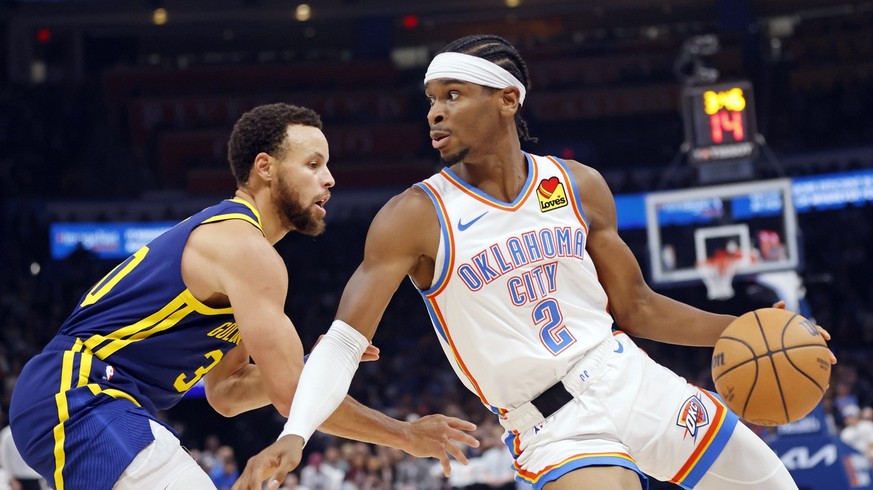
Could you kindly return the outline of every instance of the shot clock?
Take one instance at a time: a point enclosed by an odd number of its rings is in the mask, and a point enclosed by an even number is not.
[[[757,133],[753,102],[753,93],[751,84],[745,81],[709,85],[689,86],[682,89],[682,106],[685,125],[685,137],[689,147],[688,156],[691,162],[699,164],[716,161],[752,159],[757,151],[756,139]]]

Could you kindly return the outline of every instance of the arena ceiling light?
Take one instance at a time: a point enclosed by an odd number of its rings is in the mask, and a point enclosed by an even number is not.
[[[309,4],[304,3],[297,5],[295,12],[295,19],[299,21],[304,22],[310,20],[312,12]]]
[[[152,18],[152,23],[155,25],[163,25],[167,23],[168,17],[168,11],[164,8],[157,8],[153,11]]]

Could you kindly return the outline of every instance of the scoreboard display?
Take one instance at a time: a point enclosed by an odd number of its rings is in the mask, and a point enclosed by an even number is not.
[[[685,128],[685,138],[690,147],[688,155],[692,162],[701,163],[716,161],[747,159],[754,157],[757,149],[756,140],[757,131],[754,112],[752,86],[748,81],[699,86],[689,86],[682,89],[682,105]]]

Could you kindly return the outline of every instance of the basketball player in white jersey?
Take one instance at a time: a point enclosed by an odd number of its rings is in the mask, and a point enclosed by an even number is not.
[[[619,236],[613,197],[600,173],[577,162],[528,154],[521,149],[520,139],[530,139],[518,111],[525,100],[529,80],[525,63],[509,43],[496,36],[467,36],[448,45],[430,64],[425,79],[431,140],[448,167],[390,200],[376,216],[368,233],[364,259],[345,289],[334,324],[308,359],[287,424],[279,440],[250,461],[235,489],[256,489],[269,476],[278,480],[299,463],[304,443],[343,398],[362,354],[396,288],[407,275],[420,291],[444,351],[460,380],[497,416],[506,430],[504,439],[515,457],[516,477],[540,489],[638,489],[648,487],[647,475],[685,488],[782,490],[798,488],[779,458],[713,395],[654,362],[637,348],[629,335],[682,345],[711,346],[734,317],[704,312],[651,291],[634,256]],[[447,441],[446,450],[455,456],[457,449]],[[622,330],[613,332],[613,318]]]

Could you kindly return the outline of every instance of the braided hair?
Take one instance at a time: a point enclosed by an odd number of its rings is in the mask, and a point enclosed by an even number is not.
[[[456,52],[479,57],[501,66],[519,80],[528,91],[530,89],[529,74],[526,64],[516,49],[504,38],[494,35],[470,35],[456,40],[445,46],[439,53]],[[537,138],[530,136],[527,124],[518,111],[515,115],[515,119],[518,135],[522,141],[537,142]]]

